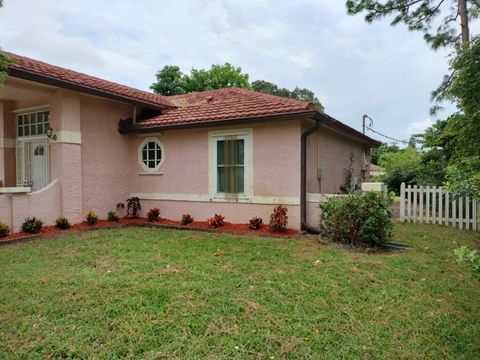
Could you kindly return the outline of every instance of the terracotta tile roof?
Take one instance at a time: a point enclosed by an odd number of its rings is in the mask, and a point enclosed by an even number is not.
[[[9,57],[13,59],[13,63],[9,68],[10,75],[19,77],[25,73],[39,77],[38,82],[43,78],[47,81],[50,79],[63,82],[67,84],[74,85],[84,88],[111,95],[127,101],[137,103],[159,107],[171,107],[172,105],[167,97],[140,90],[116,83],[91,76],[72,70],[52,65],[26,57],[11,53],[5,52]]]
[[[171,101],[178,108],[165,110],[162,114],[139,123],[143,127],[158,127],[184,124],[201,123],[223,120],[231,120],[298,113],[309,111],[314,111],[315,107],[312,103],[279,97],[251,91],[240,88],[228,88],[224,89],[192,93],[170,97]]]

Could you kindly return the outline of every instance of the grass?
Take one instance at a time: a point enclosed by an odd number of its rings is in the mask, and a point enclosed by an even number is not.
[[[471,232],[425,225],[395,225],[395,240],[412,244],[415,248],[401,253],[361,254],[330,246],[317,245],[314,241],[303,239],[248,238],[228,235],[151,229],[105,230],[82,233],[68,237],[0,247],[0,358],[96,358],[258,359],[480,359],[480,283],[455,263],[451,250],[462,244],[479,247],[479,235]]]

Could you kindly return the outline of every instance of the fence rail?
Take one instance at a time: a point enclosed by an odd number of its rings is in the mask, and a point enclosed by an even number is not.
[[[402,222],[425,223],[436,224],[464,229],[480,230],[480,222],[479,215],[477,211],[480,207],[478,199],[469,197],[454,198],[449,191],[441,187],[437,187],[413,185],[406,186],[403,182],[400,189],[400,219]]]

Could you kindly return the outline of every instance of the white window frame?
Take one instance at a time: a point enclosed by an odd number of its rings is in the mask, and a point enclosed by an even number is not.
[[[164,146],[157,137],[149,137],[144,139],[141,143],[138,148],[138,162],[141,167],[145,172],[150,173],[155,173],[159,171],[165,161],[165,155],[166,155]],[[162,154],[159,164],[154,168],[150,168],[144,163],[143,158],[143,148],[150,142],[154,142],[160,147],[161,151],[161,156]]]
[[[209,195],[213,200],[248,201],[252,199],[254,195],[254,186],[253,147],[253,129],[250,128],[246,129],[242,129],[215,131],[209,131]],[[244,192],[237,194],[217,193],[218,186],[217,169],[217,142],[224,140],[233,140],[244,140]]]

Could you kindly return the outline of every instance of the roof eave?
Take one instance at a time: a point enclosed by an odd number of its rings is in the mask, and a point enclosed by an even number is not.
[[[69,90],[76,91],[90,95],[101,97],[135,105],[143,106],[158,110],[170,109],[176,107],[169,105],[154,104],[149,102],[140,101],[137,99],[133,99],[127,96],[123,96],[81,85],[68,81],[28,71],[11,66],[6,72],[9,76],[53,86]]]
[[[123,134],[134,133],[145,133],[181,129],[197,128],[230,125],[248,124],[254,122],[263,122],[285,120],[312,118],[316,117],[318,112],[316,111],[309,110],[307,111],[278,114],[273,115],[249,117],[234,119],[222,119],[211,121],[200,121],[188,123],[145,127],[140,124],[130,124],[119,127],[119,132]]]

